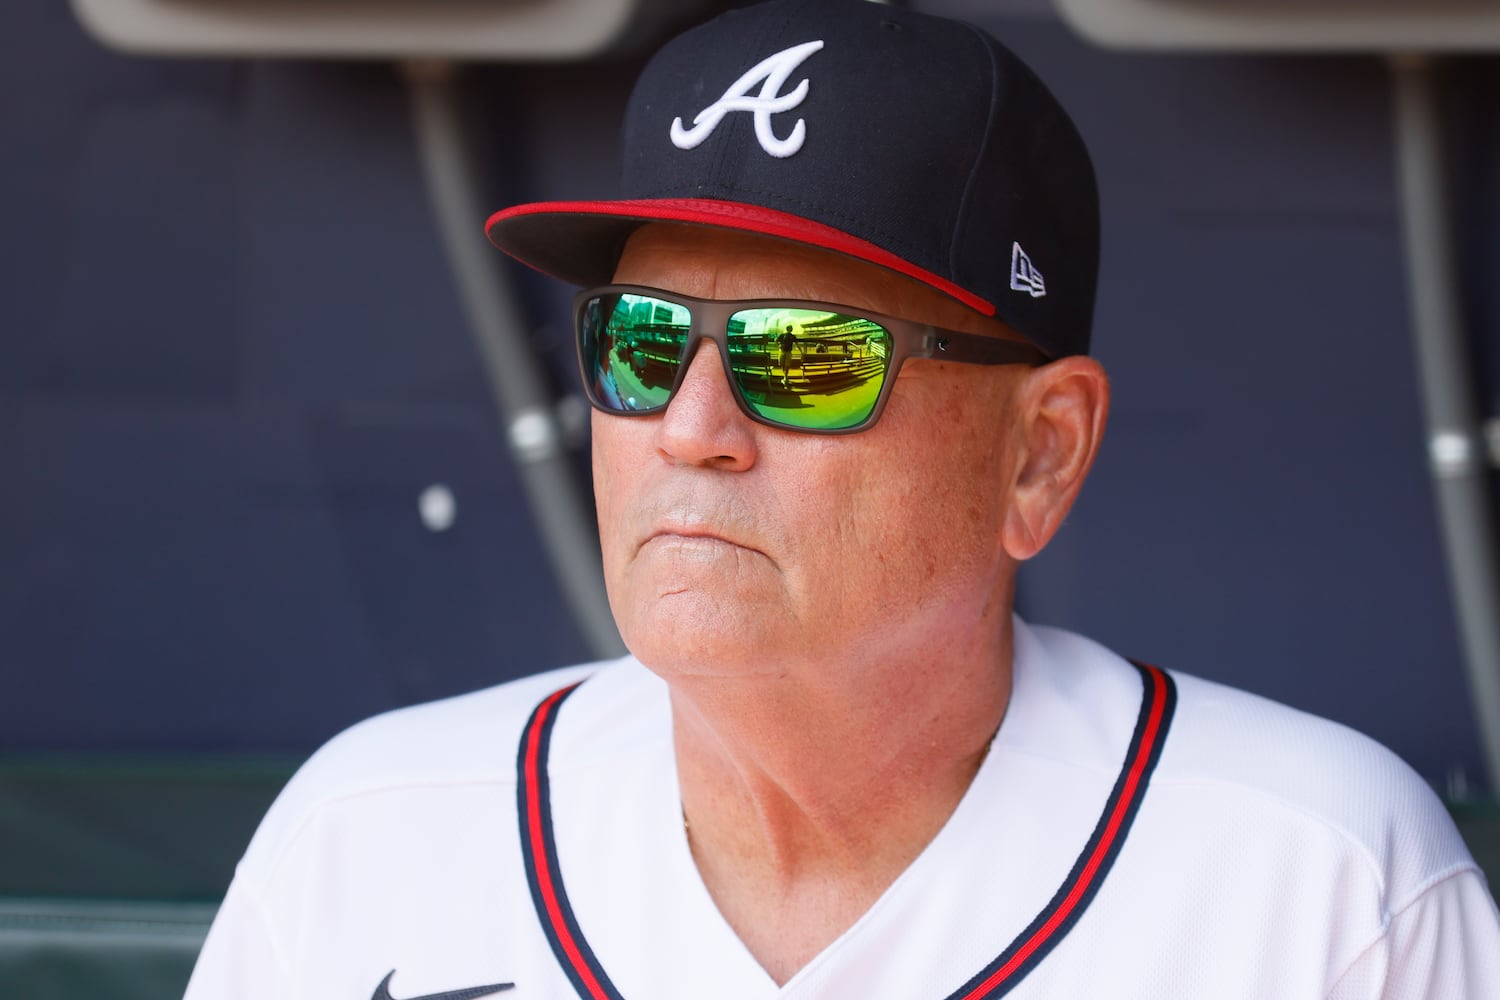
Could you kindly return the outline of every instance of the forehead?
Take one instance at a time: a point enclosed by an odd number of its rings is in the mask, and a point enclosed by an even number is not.
[[[884,268],[822,249],[763,236],[702,226],[654,223],[642,227],[630,236],[613,277],[617,283],[647,285],[698,297],[731,299],[786,298],[833,302],[958,330],[1021,339],[999,321],[983,316],[927,286]]]

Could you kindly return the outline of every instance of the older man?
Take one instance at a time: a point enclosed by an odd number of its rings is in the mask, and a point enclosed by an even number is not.
[[[972,27],[853,0],[779,0],[724,16],[670,44],[648,67],[630,103],[623,201],[521,205],[490,220],[491,239],[517,258],[581,285],[576,314],[582,381],[594,407],[594,470],[609,599],[630,655],[371,720],[322,749],[277,802],[243,861],[188,992],[212,998],[675,998],[1335,998],[1500,997],[1500,926],[1484,881],[1432,793],[1389,752],[1335,725],[1199,680],[1128,662],[1076,635],[1028,626],[1012,616],[1016,569],[1055,535],[1100,446],[1110,392],[1087,350],[1097,254],[1096,196],[1085,147],[1053,97],[1011,53]],[[790,324],[804,353],[800,380],[778,378],[769,353]]]

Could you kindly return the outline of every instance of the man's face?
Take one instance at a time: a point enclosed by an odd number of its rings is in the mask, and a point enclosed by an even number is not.
[[[1023,369],[908,360],[879,421],[864,432],[833,437],[778,429],[752,422],[736,406],[715,345],[703,342],[665,413],[641,418],[593,413],[593,461],[606,577],[611,605],[625,643],[643,662],[665,676],[690,674],[728,676],[848,668],[878,657],[910,654],[928,660],[961,632],[995,626],[1008,613],[1014,564],[1001,547],[1001,522],[1014,477],[1018,440],[1008,416]],[[797,245],[703,228],[655,225],[636,232],[621,259],[615,280],[707,298],[788,298],[829,301],[952,328],[1008,336],[1003,330],[926,287],[861,262]]]

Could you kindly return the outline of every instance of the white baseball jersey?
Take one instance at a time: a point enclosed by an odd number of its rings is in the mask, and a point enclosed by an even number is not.
[[[765,974],[718,913],[696,870],[682,825],[666,686],[632,659],[565,670],[386,715],[354,727],[317,752],[279,797],[243,858],[188,988],[188,1000],[531,1000],[830,1000],[970,1000],[1060,998],[1243,999],[1500,998],[1500,918],[1483,879],[1433,792],[1390,752],[1343,727],[1213,683],[1131,664],[1084,638],[1017,622],[1013,697],[986,760],[947,825],[865,915],[780,988]]]

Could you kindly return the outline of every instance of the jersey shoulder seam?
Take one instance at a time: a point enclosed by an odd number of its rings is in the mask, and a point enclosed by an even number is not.
[[[1294,814],[1325,830],[1355,850],[1377,885],[1384,911],[1387,907],[1390,888],[1387,884],[1385,869],[1372,846],[1345,823],[1330,815],[1272,790],[1245,781],[1213,776],[1175,776],[1158,772],[1153,778],[1153,787],[1165,789],[1169,788],[1212,787],[1226,789],[1270,803],[1290,814]],[[1420,880],[1416,885],[1424,887],[1446,878],[1454,871],[1473,864],[1472,859],[1452,859]],[[1425,889],[1418,888],[1415,892],[1418,896]]]
[[[1444,883],[1468,874],[1483,875],[1476,863],[1470,861],[1456,863],[1419,884],[1408,899],[1398,905],[1382,906],[1380,926],[1363,947],[1358,949],[1330,985],[1324,996],[1330,996],[1351,973],[1358,964],[1389,934],[1392,924],[1408,910],[1420,903],[1428,894]]]

